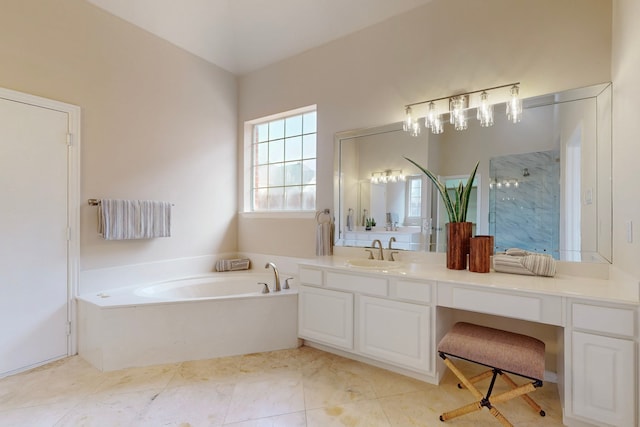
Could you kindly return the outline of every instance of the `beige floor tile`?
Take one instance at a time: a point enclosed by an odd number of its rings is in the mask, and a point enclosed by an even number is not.
[[[104,380],[99,386],[96,391],[97,394],[110,394],[127,393],[152,390],[160,391],[165,388],[178,371],[179,364],[170,364],[136,368],[132,368],[104,373]]]
[[[80,402],[88,394],[94,391],[103,380],[101,372],[91,366],[79,357],[75,356],[0,380],[0,411],[8,409],[63,403],[72,406]]]
[[[380,404],[377,400],[363,400],[361,401],[340,405],[335,405],[317,409],[307,410],[307,427],[387,427],[391,426]]]
[[[36,369],[0,380],[0,427],[133,426],[159,426],[164,425],[186,427],[206,426],[271,427],[391,426],[396,427],[444,426],[437,417],[442,413],[473,401],[472,393],[457,388],[457,378],[447,371],[440,386],[436,386],[309,347],[295,349],[102,373],[78,357],[71,357]],[[543,419],[519,398],[497,406],[511,422],[519,426],[561,426],[562,414],[556,384],[548,383],[531,394],[548,415]],[[451,426],[496,426],[496,420],[485,409],[447,422]],[[468,376],[478,372],[482,369],[474,364],[456,362]],[[494,394],[506,389],[506,385],[498,380]],[[486,380],[478,386],[484,393],[488,384]]]
[[[192,385],[165,389],[150,403],[139,417],[135,420],[134,425],[138,427],[147,426],[151,427],[160,426],[200,426],[215,427],[222,426],[231,401],[234,385],[230,384],[202,383],[197,383]]]
[[[300,412],[253,420],[246,421],[237,423],[225,424],[224,427],[306,427],[306,416],[304,411],[300,411]]]
[[[355,401],[372,399],[376,397],[374,389],[371,383],[363,376],[331,366],[318,369],[309,374],[304,374],[304,390],[305,404],[307,409],[312,409],[350,403]]]
[[[66,403],[67,402],[49,405],[36,406],[5,410],[0,412],[0,427],[36,426],[53,426],[67,414],[72,409],[74,404]]]
[[[74,408],[59,422],[54,427],[110,427],[131,426],[133,422],[140,414],[152,401],[155,395],[153,392],[146,391],[140,392],[115,394],[113,395],[96,395],[88,399]]]
[[[301,374],[290,373],[282,378],[276,378],[264,380],[237,382],[225,422],[230,423],[291,413],[301,411],[305,409],[302,378]]]

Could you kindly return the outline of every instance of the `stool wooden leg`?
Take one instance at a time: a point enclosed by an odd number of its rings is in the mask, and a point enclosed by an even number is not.
[[[533,383],[528,383],[516,388],[491,397],[490,400],[491,403],[501,403],[512,399],[516,397],[520,397],[535,390]]]
[[[504,426],[507,427],[513,427],[513,425],[493,406],[489,408],[490,413]]]
[[[484,396],[464,375],[448,358],[443,359],[445,364],[464,385],[478,400],[483,400]]]
[[[545,413],[541,406],[538,405],[531,397],[526,394],[520,396],[531,407],[542,416],[545,416]],[[512,389],[516,389],[518,386],[510,377],[503,373],[501,376],[506,383],[509,384]]]
[[[470,383],[474,384],[487,378],[491,378],[493,374],[493,370],[487,370],[487,371],[472,377],[468,379]],[[465,388],[463,384],[459,383],[458,386],[460,388]]]

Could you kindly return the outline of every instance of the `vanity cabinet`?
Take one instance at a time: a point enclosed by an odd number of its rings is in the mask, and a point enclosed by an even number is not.
[[[299,337],[314,343],[322,344],[395,367],[412,371],[424,375],[432,374],[433,358],[432,329],[432,283],[402,280],[373,274],[360,274],[300,267],[299,310]]]
[[[429,373],[431,366],[431,347],[429,339],[431,335],[431,324],[430,319],[431,307],[363,295],[358,297],[358,350],[363,354],[379,360],[425,373]]]
[[[571,411],[574,416],[590,421],[594,421],[608,425],[625,426],[635,425],[635,379],[638,374],[637,369],[634,338],[636,333],[635,326],[636,310],[632,307],[604,306],[572,301],[570,305],[571,315],[571,332],[566,337],[570,342],[571,355],[568,370],[571,376],[571,393],[568,397],[571,403]]]
[[[353,293],[344,292],[301,285],[299,289],[298,300],[298,331],[299,337],[348,350],[353,350],[353,333],[354,329],[353,308]]]

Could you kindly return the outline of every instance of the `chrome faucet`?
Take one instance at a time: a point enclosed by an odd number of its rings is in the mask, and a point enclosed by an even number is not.
[[[272,267],[274,272],[275,280],[275,287],[274,292],[278,292],[281,291],[280,279],[278,270],[276,266],[273,262],[269,262],[265,265],[265,269],[266,268]]]
[[[376,244],[378,245],[379,255],[379,260],[384,260],[384,256],[382,244],[380,240],[378,239],[377,239],[372,242],[372,247],[375,248],[376,248]]]

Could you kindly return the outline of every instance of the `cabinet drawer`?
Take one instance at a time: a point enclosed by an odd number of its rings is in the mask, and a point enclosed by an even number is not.
[[[390,296],[400,299],[426,303],[431,302],[432,288],[432,284],[429,282],[421,282],[402,280],[398,280],[391,283],[390,290]]]
[[[630,337],[634,337],[635,314],[632,309],[616,308],[577,303],[572,304],[572,323],[574,328],[584,329],[596,332],[608,333]]]
[[[387,295],[388,280],[385,278],[347,274],[332,272],[326,272],[326,286],[337,289],[353,292],[383,296]]]
[[[322,271],[318,270],[301,267],[299,270],[299,275],[300,283],[304,283],[309,284],[320,286],[322,285]]]
[[[536,295],[490,291],[485,288],[473,288],[454,284],[438,283],[438,304],[443,306],[477,312],[526,320],[555,325],[563,326],[563,305],[561,297],[545,295]]]

